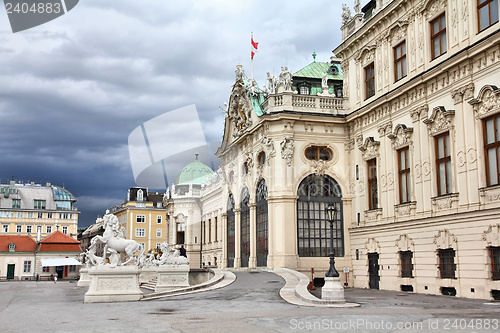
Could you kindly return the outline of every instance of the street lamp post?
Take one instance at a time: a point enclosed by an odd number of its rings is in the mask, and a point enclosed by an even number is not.
[[[336,205],[332,203],[329,203],[327,207],[325,208],[325,212],[326,216],[330,223],[330,266],[325,276],[328,277],[339,277],[339,273],[338,272],[335,268],[334,250],[333,243],[333,225],[334,223],[337,219],[338,209]]]

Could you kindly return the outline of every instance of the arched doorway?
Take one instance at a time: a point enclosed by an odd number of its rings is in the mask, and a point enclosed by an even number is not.
[[[257,184],[256,195],[256,242],[257,246],[256,250],[257,262],[257,267],[267,267],[268,245],[268,212],[267,195],[268,197],[267,186],[265,180],[261,179]]]
[[[240,221],[241,219],[240,228],[240,243],[241,263],[241,267],[249,267],[250,247],[250,210],[248,205],[249,201],[249,193],[247,188],[245,187],[242,192],[242,198],[240,206],[241,207],[240,214]]]
[[[325,215],[325,208],[330,202],[336,205],[339,213],[334,221],[333,238],[334,253],[336,257],[340,257],[344,256],[344,246],[342,194],[341,189],[337,182],[331,177],[327,175],[318,175],[312,174],[303,179],[298,188],[297,215],[297,225],[298,253],[299,257],[328,257],[330,252],[329,242],[330,236],[330,224]]]
[[[234,199],[232,194],[230,194],[228,199],[227,208],[227,267],[234,267],[235,249],[235,224],[234,203]]]

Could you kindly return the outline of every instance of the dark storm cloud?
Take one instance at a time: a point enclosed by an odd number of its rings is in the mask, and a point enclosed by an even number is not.
[[[122,204],[128,188],[135,185],[128,154],[127,139],[132,130],[150,119],[172,110],[192,104],[197,107],[206,139],[212,142],[221,141],[224,118],[219,106],[228,101],[236,64],[241,63],[250,77],[250,31],[260,46],[254,62],[255,78],[260,86],[266,84],[266,72],[279,73],[280,67],[286,65],[294,72],[312,61],[311,52],[316,51],[318,61],[328,61],[333,48],[340,42],[340,3],[323,0],[313,2],[251,1],[241,2],[217,0],[205,1],[112,1],[86,0],[65,15],[44,25],[15,34],[10,33],[5,12],[0,10],[0,153],[2,157],[0,180],[5,181],[14,178],[64,186],[77,196],[80,212],[80,226],[89,225],[110,206]],[[170,170],[178,170],[195,158],[190,152],[171,162]],[[177,177],[168,177],[171,184]]]

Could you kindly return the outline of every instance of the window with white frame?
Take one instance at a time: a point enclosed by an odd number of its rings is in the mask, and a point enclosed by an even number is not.
[[[63,226],[62,229],[62,233],[63,233],[67,235],[68,233],[68,227],[67,226]]]
[[[162,234],[162,230],[161,229],[157,229],[156,232],[156,236],[157,238],[161,238]]]
[[[136,228],[135,231],[135,236],[138,237],[145,237],[145,228]]]
[[[157,223],[160,224],[162,223],[162,217],[163,216],[159,215],[157,217]]]
[[[20,209],[21,207],[21,200],[19,199],[12,199],[12,208],[15,209]]]
[[[27,233],[31,233],[32,231],[32,226],[31,225],[27,225],[26,227],[26,231]]]
[[[42,230],[42,226],[38,226],[36,227],[37,233],[40,232],[41,234]]]
[[[141,190],[140,188],[137,192],[137,201],[143,201],[144,199],[142,188]]]
[[[23,212],[17,212],[17,218],[23,218]]]
[[[30,273],[31,271],[31,261],[24,261],[24,267],[23,272],[26,273]]]
[[[34,216],[33,212],[28,212],[27,217],[29,218],[33,218]]]
[[[52,219],[53,217],[53,213],[49,212],[48,214],[47,212],[47,217],[48,219]]]
[[[9,225],[7,224],[3,224],[2,226],[2,230],[4,233],[8,233]]]
[[[137,215],[136,218],[136,222],[139,223],[145,223],[145,215]]]
[[[40,219],[44,218],[43,217],[43,212],[38,212],[37,214],[37,218]]]
[[[48,234],[52,233],[52,226],[46,226],[46,231]]]
[[[76,270],[76,265],[70,265],[69,268],[69,272],[75,272]]]
[[[16,225],[16,232],[18,233],[22,233],[22,225]]]

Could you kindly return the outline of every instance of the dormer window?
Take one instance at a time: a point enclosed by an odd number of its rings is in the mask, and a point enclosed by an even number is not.
[[[334,65],[330,65],[327,72],[328,72],[328,74],[334,75],[338,74],[338,68]]]
[[[139,189],[137,192],[137,201],[142,201],[144,200],[143,193],[142,189]]]
[[[298,85],[299,94],[302,95],[310,95],[310,85],[306,83],[302,83]]]
[[[9,247],[9,252],[15,252],[15,245],[14,243],[10,243],[8,249]]]

